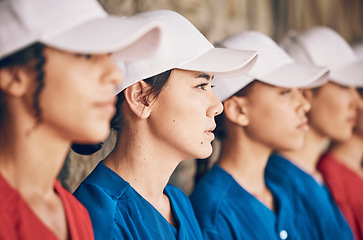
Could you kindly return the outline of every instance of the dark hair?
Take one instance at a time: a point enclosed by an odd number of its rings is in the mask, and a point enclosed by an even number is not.
[[[222,142],[226,139],[227,135],[225,124],[225,115],[223,111],[221,114],[216,116],[215,118],[216,124],[216,128],[214,131],[216,138]],[[208,157],[209,158],[200,159],[196,159],[196,163],[197,167],[195,177],[195,183],[197,183],[209,170],[210,162],[210,158]],[[250,91],[252,87],[256,81],[257,80],[254,80],[247,85],[232,96],[246,97]]]
[[[32,45],[9,56],[5,58],[0,60],[0,68],[11,68],[17,66],[24,66],[28,65],[30,67],[35,69],[38,73],[37,81],[38,85],[34,93],[34,100],[33,104],[37,121],[35,127],[41,123],[42,119],[42,111],[40,107],[39,100],[39,96],[44,86],[44,74],[43,67],[46,60],[43,54],[43,50],[45,46],[41,43],[36,43]],[[1,124],[5,113],[5,107],[6,107],[4,99],[3,93],[0,89],[0,122]],[[29,65],[33,59],[36,63],[33,65]]]
[[[169,70],[149,78],[142,80],[150,86],[145,95],[147,101],[151,100],[152,101],[158,97],[170,76],[172,71],[173,70]],[[111,119],[111,129],[116,130],[114,131],[121,132],[124,122],[123,116],[122,112],[121,107],[125,100],[124,90],[117,95],[116,112],[115,116]],[[96,152],[102,148],[103,142],[98,144],[73,144],[71,148],[77,153],[83,155],[88,155],[92,154]]]
[[[360,96],[363,97],[363,87],[358,87],[356,88]]]
[[[169,70],[149,78],[142,80],[145,82],[149,85],[151,86],[147,91],[145,95],[146,97],[146,101],[151,101],[156,100],[165,85],[171,74],[172,70]],[[117,111],[114,117],[111,121],[111,127],[112,129],[117,131],[121,131],[123,123],[123,115],[121,110],[121,106],[123,103],[125,99],[124,93],[123,91],[118,94],[118,100],[116,105]]]

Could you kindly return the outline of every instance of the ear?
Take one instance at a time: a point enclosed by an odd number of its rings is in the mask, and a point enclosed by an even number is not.
[[[226,118],[230,121],[240,126],[247,126],[249,123],[248,113],[247,109],[246,104],[247,103],[246,98],[242,97],[232,96],[232,97],[224,102],[224,111]]]
[[[4,68],[0,69],[0,89],[7,94],[12,96],[19,97],[25,94],[28,90],[31,80],[32,82],[31,77],[24,67],[14,67],[10,68]]]
[[[148,118],[151,112],[149,97],[147,94],[147,90],[151,87],[148,84],[143,81],[140,81],[136,83],[125,89],[125,99],[127,102],[130,108],[139,118],[144,119]]]

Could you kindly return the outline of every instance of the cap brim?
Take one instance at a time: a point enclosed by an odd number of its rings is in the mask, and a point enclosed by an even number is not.
[[[329,72],[328,68],[325,68],[316,66],[297,63],[289,63],[278,68],[273,71],[263,75],[256,77],[256,79],[263,82],[274,86],[290,88],[312,88],[321,86],[325,84],[328,80]]]
[[[150,21],[150,19],[144,19],[136,16],[126,17],[109,16],[90,20],[61,33],[50,36],[43,37],[40,41],[49,46],[63,50],[72,52],[94,54],[109,53],[113,53],[116,59],[126,61],[135,60],[149,56],[156,50],[160,40],[161,31],[160,29],[162,24],[157,21]]]
[[[267,84],[280,87],[293,88],[312,88],[316,87],[321,86],[328,81],[329,71],[327,68],[318,67],[314,66],[295,63],[286,64],[267,74],[256,77],[246,74],[229,78],[216,78],[213,80],[214,90],[219,100],[223,102],[232,96],[254,80],[258,80]]]
[[[215,78],[211,81],[214,86],[213,90],[220,101],[223,102],[232,96],[254,80],[254,78],[248,75],[240,75],[242,76],[238,76],[227,78]]]
[[[258,52],[249,50],[241,50],[221,48],[213,48],[191,60],[182,64],[179,64],[176,68],[187,70],[195,71],[208,72],[213,73],[217,77],[231,77],[243,74],[249,71],[253,66],[257,60]]]
[[[363,87],[363,60],[358,60],[360,61],[355,62],[344,67],[336,70],[332,70],[331,72],[331,76],[330,77],[332,81],[344,86]]]

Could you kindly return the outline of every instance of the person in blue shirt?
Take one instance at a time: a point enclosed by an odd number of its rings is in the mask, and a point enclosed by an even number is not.
[[[316,27],[298,34],[289,36],[280,44],[296,61],[310,63],[317,65],[330,67],[331,72],[328,82],[322,86],[302,90],[311,105],[311,110],[308,115],[308,122],[309,128],[306,134],[303,147],[297,150],[291,151],[285,149],[277,148],[275,154],[271,155],[266,168],[265,177],[271,181],[283,185],[292,201],[301,203],[296,208],[301,214],[301,218],[310,219],[312,227],[309,239],[353,239],[353,234],[345,219],[341,213],[325,183],[323,176],[317,169],[319,158],[324,148],[330,140],[343,141],[351,137],[359,104],[359,94],[354,86],[362,81],[363,65],[357,62],[357,58],[351,48],[339,34],[326,27]]]
[[[303,64],[297,64],[271,39],[264,34],[252,31],[248,31],[229,37],[220,44],[228,48],[243,49],[256,49],[259,53],[258,61],[251,71],[247,74],[236,77],[232,80],[221,82],[222,78],[215,78],[215,92],[224,105],[224,114],[218,117],[216,133],[221,142],[221,151],[217,162],[207,174],[199,180],[190,198],[205,239],[303,239],[296,229],[296,220],[299,216],[294,213],[293,205],[286,196],[282,187],[264,179],[264,171],[269,155],[275,148],[296,149],[302,146],[305,132],[307,128],[305,114],[309,111],[310,106],[297,87],[315,85],[326,81],[328,70],[324,68]]]
[[[145,12],[145,17],[161,22],[163,27],[163,36],[160,47],[152,58],[122,65],[126,73],[124,81],[119,90],[116,115],[111,124],[117,132],[117,141],[114,149],[81,184],[74,194],[88,210],[93,224],[96,239],[143,239],[202,239],[200,228],[188,198],[180,189],[166,184],[178,164],[185,159],[209,156],[212,152],[211,142],[214,138],[213,131],[215,127],[214,117],[222,112],[223,106],[212,90],[211,83],[213,76],[224,75],[231,76],[246,72],[254,62],[257,55],[256,51],[217,49],[187,20],[175,12],[164,10]]]

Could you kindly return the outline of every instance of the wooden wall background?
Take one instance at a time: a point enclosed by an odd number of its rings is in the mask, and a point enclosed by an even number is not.
[[[195,25],[212,43],[219,41],[230,35],[246,30],[254,30],[262,32],[270,36],[277,42],[282,39],[287,32],[292,29],[299,31],[307,29],[313,26],[324,25],[336,30],[351,44],[363,42],[363,0],[98,0],[109,13],[120,15],[132,15],[139,12],[158,9],[168,9],[176,11],[183,15]],[[65,166],[58,177],[70,191],[74,191],[85,176],[94,168],[96,164],[108,154],[113,147],[115,137],[111,134],[101,151],[89,157],[80,156],[72,152],[68,155]],[[188,194],[193,185],[191,180],[194,173],[194,160],[187,160],[180,165],[172,178],[172,182],[182,188]]]

